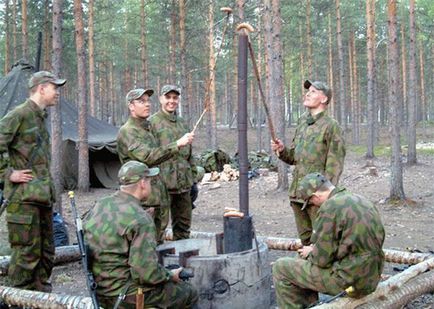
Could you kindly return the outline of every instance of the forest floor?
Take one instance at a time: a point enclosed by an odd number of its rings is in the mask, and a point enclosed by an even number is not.
[[[403,169],[404,189],[407,199],[406,203],[388,203],[388,198],[390,191],[390,158],[386,155],[379,156],[368,163],[358,147],[348,147],[344,170],[339,184],[356,193],[363,195],[373,201],[380,211],[386,232],[384,248],[406,251],[427,252],[433,253],[434,247],[434,144],[424,143],[425,147],[432,147],[433,151],[425,151],[418,154],[418,164],[411,166],[404,165]],[[292,238],[297,237],[292,211],[289,206],[287,192],[276,191],[277,175],[274,171],[252,179],[249,183],[249,205],[250,213],[253,217],[257,235]],[[238,181],[234,182],[217,182],[217,184],[200,184],[200,191],[193,214],[192,231],[223,232],[223,207],[238,207]],[[55,267],[52,277],[54,292],[77,295],[86,295],[84,276],[78,263]],[[81,215],[101,198],[110,194],[114,190],[102,189],[92,189],[87,193],[76,193],[76,201]],[[232,155],[236,152],[236,130],[221,129],[219,133],[223,150]],[[67,196],[63,194],[63,214],[67,223],[71,244],[76,242],[74,226]],[[405,308],[434,308],[434,295],[426,294],[409,303]],[[206,136],[198,136],[195,142],[197,154],[205,148]],[[291,253],[271,251],[269,262]],[[374,177],[370,174],[368,166],[375,166],[378,174]],[[249,132],[249,144],[255,145],[254,132]],[[0,232],[5,230],[5,223],[0,223]],[[431,136],[424,141],[434,141]],[[387,267],[389,273],[393,271],[391,267]],[[0,283],[5,280],[0,278]]]

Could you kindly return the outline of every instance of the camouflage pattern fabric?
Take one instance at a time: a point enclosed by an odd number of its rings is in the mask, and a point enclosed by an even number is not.
[[[192,149],[191,144],[187,146],[183,147],[172,157],[168,160],[160,164],[160,173],[169,192],[170,193],[182,193],[190,190],[194,180],[192,168],[195,164],[192,154]],[[161,110],[149,118],[153,130],[161,146],[166,146],[176,141],[190,131],[183,119],[174,114],[169,115]]]
[[[209,149],[204,151],[199,155],[198,159],[198,163],[202,166],[203,166],[206,172],[210,172],[214,171],[221,172],[223,171],[223,167],[225,164],[229,164],[231,163],[230,156],[226,153],[223,151],[219,149],[215,150],[209,150]]]
[[[92,260],[92,270],[98,285],[97,294],[103,303],[114,299],[127,288],[126,295],[135,295],[139,286],[143,289],[146,305],[156,304],[164,306],[164,302],[173,304],[172,308],[183,308],[183,304],[188,304],[184,307],[187,308],[197,300],[197,292],[190,286],[184,283],[171,283],[172,273],[159,264],[156,252],[155,227],[150,216],[144,211],[139,200],[131,195],[119,191],[114,194],[99,201],[84,219],[84,225],[85,237],[90,249]]]
[[[7,208],[6,220],[8,225],[9,239],[12,251],[8,276],[13,286],[21,288],[43,291],[51,291],[49,279],[53,265],[54,253],[54,244],[52,223],[53,217],[51,206],[54,201],[54,190],[49,168],[50,156],[50,150],[49,135],[45,125],[46,112],[41,110],[34,102],[29,99],[8,113],[0,122],[0,178],[4,180],[4,196],[11,200]],[[34,178],[29,183],[16,184],[10,183],[9,176],[13,169],[19,170],[28,168],[28,163],[32,158],[31,167]],[[19,186],[11,199],[10,195],[15,186]]]
[[[131,160],[136,160],[144,163],[151,167],[158,166],[164,161],[169,159],[179,152],[175,141],[166,145],[160,146],[158,141],[152,131],[149,122],[144,119],[129,117],[126,123],[120,129],[117,138],[117,151],[122,164]],[[166,209],[156,210],[154,214],[154,220],[157,230],[157,239],[159,243],[163,242],[164,233],[169,221],[169,212],[170,198],[166,188],[162,180],[159,176],[151,178],[151,194],[143,204],[147,207],[165,208]]]
[[[385,234],[379,213],[373,204],[361,196],[349,193],[344,189],[335,188],[327,201],[323,203],[319,209],[314,225],[315,232],[312,236],[313,249],[306,261],[298,258],[281,258],[273,266],[273,276],[279,308],[303,308],[317,299],[317,291],[328,294],[335,295],[351,286],[356,290],[349,296],[356,297],[369,294],[374,291],[380,279],[384,263],[384,254],[382,250]]]
[[[194,170],[196,167],[192,153],[192,145],[180,148],[179,152],[170,159],[160,164],[160,174],[169,192],[171,201],[170,204],[170,211],[171,215],[173,236],[174,240],[189,238],[190,233],[192,210],[192,204],[190,194],[195,179]],[[167,114],[161,110],[149,118],[152,127],[162,147],[179,139],[185,134],[189,132],[188,128],[183,119],[174,114]]]
[[[312,231],[311,223],[315,218],[315,212],[310,212],[314,215],[312,217],[306,212],[300,211],[295,208],[304,202],[297,194],[298,182],[306,175],[313,172],[317,172],[322,174],[336,186],[343,169],[346,150],[342,130],[336,121],[328,115],[327,111],[324,111],[312,117],[309,112],[304,113],[299,120],[294,137],[290,146],[285,148],[278,156],[281,160],[291,165],[295,165],[293,172],[293,179],[289,191],[289,196],[291,203],[291,207],[296,210],[294,213],[298,231],[303,244],[309,244]]]
[[[192,202],[190,192],[175,194],[170,194],[171,199],[170,212],[171,212],[172,224],[173,240],[188,239],[190,235],[190,231],[192,214]]]

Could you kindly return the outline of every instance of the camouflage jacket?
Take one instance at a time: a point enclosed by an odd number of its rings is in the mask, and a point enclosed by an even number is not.
[[[365,295],[374,291],[380,279],[384,262],[384,255],[382,248],[385,236],[384,228],[377,208],[368,200],[358,195],[352,194],[344,189],[335,188],[332,192],[328,200],[321,205],[313,225],[314,232],[312,236],[313,250],[309,256],[309,260],[314,264],[322,268],[331,268],[342,280],[344,288],[353,286],[357,294]]]
[[[191,145],[182,147],[177,154],[170,159],[164,162],[160,165],[161,175],[170,193],[180,193],[189,191],[194,181],[193,169],[196,169],[194,162]],[[183,119],[175,114],[169,115],[161,110],[149,118],[152,127],[161,145],[164,146],[176,141],[190,131]]]
[[[117,138],[117,150],[120,160],[123,164],[130,160],[136,160],[144,163],[151,167],[157,166],[169,159],[178,153],[178,148],[175,141],[166,145],[160,146],[158,141],[151,130],[150,124],[147,120],[130,117],[124,125],[120,129]],[[151,184],[152,190],[151,194],[143,205],[152,206],[168,205],[170,204],[168,192],[161,178],[159,177],[152,177]]]
[[[98,285],[96,294],[106,296],[118,296],[129,285],[127,294],[132,294],[136,292],[138,287],[142,287],[146,292],[152,289],[157,285],[169,281],[172,273],[159,264],[156,252],[155,227],[153,220],[143,209],[140,202],[133,196],[118,190],[114,195],[101,199],[85,217],[83,226],[87,243],[90,249],[92,261],[92,271]]]
[[[45,125],[46,111],[40,109],[38,105],[28,98],[24,103],[18,106],[7,114],[4,118],[0,120],[0,179],[4,179],[4,194],[6,198],[9,198],[14,187],[19,186],[12,198],[11,202],[16,202],[30,204],[34,204],[51,207],[55,197],[53,184],[50,172],[50,145],[49,134]],[[13,170],[27,169],[31,169],[34,177],[30,182],[17,184],[10,182],[9,177]],[[32,161],[30,165],[28,161]]]
[[[312,117],[309,112],[304,113],[299,119],[295,134],[289,149],[287,146],[279,155],[279,159],[291,165],[295,165],[293,172],[293,179],[289,191],[290,200],[299,200],[296,194],[299,181],[305,176],[310,173],[315,172],[321,173],[326,177],[335,185],[336,185],[343,170],[345,155],[346,153],[344,140],[341,128],[335,120],[328,115],[327,110]]]

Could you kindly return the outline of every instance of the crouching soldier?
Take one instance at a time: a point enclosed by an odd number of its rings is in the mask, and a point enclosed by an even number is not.
[[[353,292],[348,296],[355,297],[361,297],[374,291],[380,279],[384,262],[384,254],[382,250],[385,234],[379,213],[373,204],[363,197],[351,193],[341,188],[337,188],[321,174],[313,173],[305,176],[298,185],[298,194],[307,203],[319,207],[318,214],[313,225],[312,245],[306,246],[299,250],[300,258],[280,258],[273,266],[273,277],[276,293],[278,308],[304,308],[318,300],[318,292],[335,295],[351,287]]]
[[[171,271],[158,264],[156,249],[156,232],[153,220],[147,212],[141,207],[141,202],[147,198],[151,191],[151,178],[158,175],[159,168],[149,168],[143,163],[136,161],[129,161],[122,166],[119,172],[120,191],[99,201],[91,211],[85,217],[84,227],[86,240],[89,246],[93,273],[98,286],[97,293],[100,304],[104,308],[113,308],[116,303],[117,299],[123,299],[118,308],[135,308],[136,296],[139,288],[143,291],[144,305],[167,308],[192,308],[198,299],[198,293],[190,284],[180,280],[179,275],[182,267]]]

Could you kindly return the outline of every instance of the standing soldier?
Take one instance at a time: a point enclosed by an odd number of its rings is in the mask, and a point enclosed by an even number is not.
[[[131,160],[142,162],[151,167],[154,167],[178,154],[181,148],[190,144],[193,140],[193,134],[186,133],[176,141],[160,146],[158,141],[152,132],[148,118],[150,114],[150,98],[154,92],[152,89],[135,89],[128,92],[126,99],[126,103],[129,110],[130,116],[126,123],[120,128],[117,140],[117,151],[121,162],[124,163]],[[154,218],[157,234],[157,241],[160,245],[164,240],[164,233],[169,221],[169,211],[170,199],[166,188],[160,177],[152,177],[152,190],[151,194],[143,204],[147,208],[151,207],[155,208]]]
[[[4,182],[4,195],[8,202],[6,219],[12,253],[8,273],[12,286],[19,288],[47,292],[51,292],[52,288],[49,280],[52,270],[54,258],[53,221],[52,206],[55,196],[50,170],[50,145],[49,134],[45,126],[46,112],[47,107],[56,105],[59,99],[59,88],[66,83],[66,79],[57,79],[51,72],[41,71],[33,74],[28,83],[30,95],[26,101],[8,113],[0,122],[0,175]]]
[[[384,228],[377,208],[364,197],[351,193],[342,188],[338,188],[322,175],[318,173],[311,173],[304,177],[298,184],[298,196],[306,202],[310,202],[312,207],[319,208],[317,217],[314,222],[314,232],[312,236],[312,244],[304,247],[298,251],[301,258],[293,258],[287,257],[278,259],[273,265],[273,277],[276,294],[277,305],[281,308],[305,308],[315,302],[318,298],[318,292],[331,295],[335,295],[347,290],[350,297],[361,297],[374,291],[381,278],[384,262],[384,254],[382,248],[385,236]]]
[[[305,95],[303,105],[309,110],[301,116],[298,122],[295,135],[289,148],[284,146],[281,140],[271,141],[271,147],[274,152],[278,151],[279,159],[291,165],[295,165],[292,182],[289,191],[289,195],[290,203],[294,213],[298,233],[303,245],[307,245],[311,243],[312,227],[312,223],[316,216],[317,208],[303,202],[297,194],[298,184],[301,179],[308,174],[314,172],[321,173],[336,186],[343,169],[345,154],[345,145],[342,130],[336,121],[328,115],[327,108],[332,95],[331,89],[325,83],[318,81],[313,82],[306,80],[303,87],[308,90]]]
[[[174,240],[185,239],[189,238],[190,234],[192,211],[192,204],[190,192],[194,182],[194,175],[196,167],[193,161],[192,149],[191,145],[181,149],[174,157],[160,164],[162,177],[170,194],[170,207],[172,223],[173,237]],[[176,114],[176,110],[179,104],[180,89],[176,86],[172,85],[164,85],[161,89],[159,98],[162,109],[150,117],[150,122],[161,146],[168,145],[189,132],[189,130],[184,120]]]
[[[100,200],[88,213],[85,218],[83,227],[92,258],[92,269],[97,285],[97,296],[102,308],[136,308],[136,299],[142,297],[145,308],[193,308],[198,299],[198,292],[193,286],[186,282],[181,281],[179,275],[183,268],[178,268],[170,271],[159,264],[156,251],[155,226],[150,216],[141,206],[141,201],[146,200],[152,189],[150,180],[158,176],[159,168],[149,168],[143,163],[136,161],[129,161],[122,166],[118,174],[120,190],[111,195]]]

